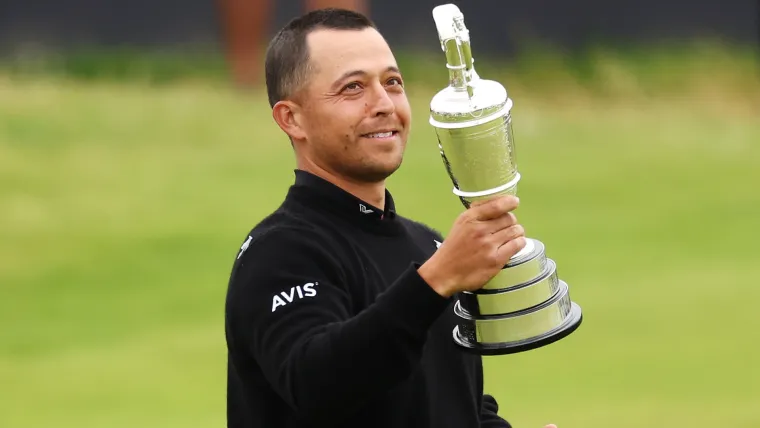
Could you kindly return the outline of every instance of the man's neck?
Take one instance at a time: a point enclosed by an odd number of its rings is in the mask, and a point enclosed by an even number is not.
[[[382,210],[385,208],[385,182],[370,183],[351,180],[320,167],[311,162],[304,162],[297,167],[300,169],[320,177],[330,182],[363,201],[376,207]]]

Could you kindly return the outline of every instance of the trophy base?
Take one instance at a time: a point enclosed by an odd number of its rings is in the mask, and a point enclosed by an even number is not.
[[[459,293],[453,310],[458,322],[453,332],[454,342],[463,349],[481,355],[500,355],[518,353],[546,346],[567,336],[576,330],[582,322],[582,309],[570,299],[569,285],[559,278],[556,263],[546,256],[544,244],[539,240],[528,238],[526,247],[503,268],[501,272],[479,290]]]
[[[545,333],[526,339],[510,342],[484,343],[471,340],[464,336],[460,333],[459,326],[455,326],[453,333],[453,339],[456,345],[465,351],[479,355],[494,356],[512,354],[524,352],[546,346],[562,339],[574,332],[582,324],[583,316],[580,306],[575,303],[571,303],[571,311],[565,322],[555,329]]]

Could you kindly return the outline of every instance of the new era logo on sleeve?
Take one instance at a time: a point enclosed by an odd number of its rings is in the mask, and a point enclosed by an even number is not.
[[[443,243],[435,239],[432,241],[434,241],[436,248],[436,249],[440,248],[440,247],[442,244]]]

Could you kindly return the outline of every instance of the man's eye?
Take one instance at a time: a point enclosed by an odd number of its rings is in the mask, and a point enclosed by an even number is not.
[[[359,83],[355,82],[351,83],[347,84],[349,85],[344,86],[344,90],[356,90],[360,89],[360,87]]]

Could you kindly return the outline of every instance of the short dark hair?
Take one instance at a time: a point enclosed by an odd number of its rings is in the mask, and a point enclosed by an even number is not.
[[[337,8],[325,8],[312,11],[292,20],[275,35],[267,48],[265,64],[265,75],[269,102],[272,107],[279,101],[288,97],[301,87],[306,80],[309,73],[309,54],[306,40],[309,33],[318,29],[330,29],[359,30],[367,28],[376,28],[375,24],[367,17],[359,12]]]

